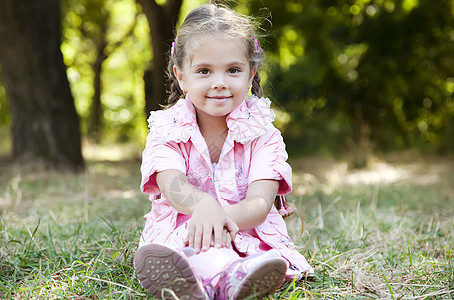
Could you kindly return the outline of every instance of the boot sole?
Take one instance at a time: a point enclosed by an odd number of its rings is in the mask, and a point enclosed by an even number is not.
[[[174,250],[163,245],[157,244],[150,244],[140,247],[134,256],[134,267],[138,278],[142,286],[153,296],[160,299],[175,299],[175,295],[178,299],[185,300],[194,300],[207,299],[206,295],[200,282],[197,276],[194,272],[189,262],[185,256]]]
[[[266,264],[260,267],[247,277],[245,278],[242,286],[239,290],[236,299],[244,299],[252,296],[252,300],[255,297],[259,298],[270,294],[274,292],[284,283],[287,266],[285,262],[282,258],[277,258],[279,259],[272,260]]]

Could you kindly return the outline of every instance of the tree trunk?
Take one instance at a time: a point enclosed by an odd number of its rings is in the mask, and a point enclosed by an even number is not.
[[[168,59],[167,55],[174,36],[175,27],[179,16],[182,0],[168,0],[166,5],[162,6],[158,5],[154,0],[137,0],[146,16],[149,23],[150,29],[153,57],[151,70],[147,70],[144,76],[145,86],[145,101],[146,99],[145,109],[147,114],[152,110],[161,109],[160,105],[166,104],[167,69]]]
[[[76,111],[66,75],[66,69],[60,49],[61,37],[60,9],[58,0],[30,0],[26,1],[2,0],[0,4],[0,60],[3,75],[9,98],[9,104],[12,121],[13,157],[18,160],[25,160],[42,161],[46,166],[57,168],[63,167],[78,170],[84,167],[81,152],[79,121]]]
[[[104,26],[100,37],[100,41],[96,43],[97,58],[92,65],[93,70],[94,74],[94,92],[92,104],[91,109],[91,113],[88,134],[94,141],[98,142],[100,141],[102,125],[102,115],[103,111],[101,99],[102,91],[102,82],[101,78],[102,74],[102,68],[104,61],[109,57],[105,54],[105,50],[107,46],[106,33]]]

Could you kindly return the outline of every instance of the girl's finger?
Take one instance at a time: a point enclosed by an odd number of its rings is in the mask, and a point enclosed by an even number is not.
[[[201,249],[202,251],[206,251],[209,249],[211,241],[212,241],[213,229],[213,227],[211,226],[205,226],[202,231],[203,235],[201,241]]]
[[[189,247],[194,248],[194,244],[195,230],[195,226],[194,226],[190,224],[189,226],[189,230],[187,238],[187,243]]]
[[[230,248],[231,244],[231,237],[227,229],[224,228],[223,232],[224,238],[224,242],[223,246],[226,248]]]
[[[196,226],[195,229],[193,241],[193,249],[194,247],[196,254],[200,253],[202,245],[203,231],[203,226],[199,225],[200,226]]]
[[[228,219],[224,226],[228,231],[232,241],[236,238],[235,237],[239,230],[239,227],[236,225],[237,224],[230,219]]]
[[[223,246],[224,242],[224,230],[222,226],[220,225],[216,225],[218,226],[214,226],[213,230],[214,236],[214,247],[216,248],[220,248]]]

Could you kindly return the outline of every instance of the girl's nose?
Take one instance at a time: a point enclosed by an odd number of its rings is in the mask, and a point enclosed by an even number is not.
[[[228,86],[226,79],[224,75],[216,75],[218,76],[214,76],[213,81],[211,87],[213,89],[226,89]]]

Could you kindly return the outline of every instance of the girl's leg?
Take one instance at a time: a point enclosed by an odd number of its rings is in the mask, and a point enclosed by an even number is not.
[[[227,265],[240,258],[237,252],[230,248],[212,248],[198,254],[188,253],[191,251],[184,251],[187,253],[188,259],[192,265],[196,272],[204,282],[211,281],[210,283],[214,286],[217,282],[218,278],[214,277],[214,276],[219,274]]]
[[[251,296],[262,297],[272,293],[279,288],[284,281],[287,268],[287,264],[278,251],[274,249],[256,254],[248,257],[242,258],[232,249],[220,248],[222,249],[211,248],[207,251],[196,255],[191,248],[187,248],[182,251],[184,251],[193,267],[202,280],[206,289],[209,294],[211,299],[243,299]]]

